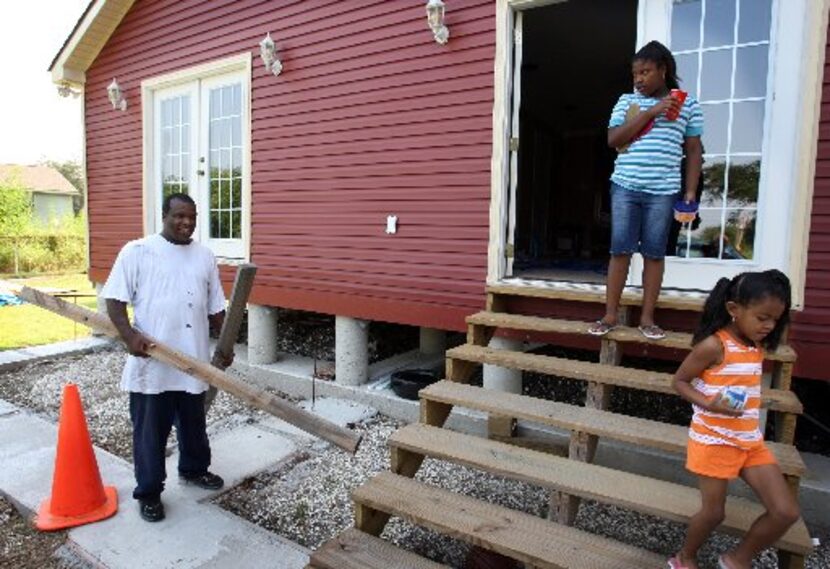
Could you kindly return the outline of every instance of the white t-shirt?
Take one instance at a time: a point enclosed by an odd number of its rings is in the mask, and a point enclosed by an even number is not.
[[[208,316],[225,310],[225,300],[214,255],[207,247],[195,242],[185,245],[172,244],[158,233],[126,244],[119,254],[101,294],[103,298],[112,299],[132,304],[134,309],[133,325],[138,330],[166,345],[202,361],[209,361],[209,327]],[[121,388],[126,391],[153,394],[169,391],[183,391],[195,394],[205,392],[207,384],[183,372],[153,359],[129,356],[122,375]]]

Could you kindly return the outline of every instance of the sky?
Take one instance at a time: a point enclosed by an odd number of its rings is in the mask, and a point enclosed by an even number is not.
[[[88,0],[0,0],[0,70],[4,79],[0,91],[0,163],[34,164],[44,160],[80,160],[82,156],[81,98],[60,98],[48,72],[49,65],[88,4]]]

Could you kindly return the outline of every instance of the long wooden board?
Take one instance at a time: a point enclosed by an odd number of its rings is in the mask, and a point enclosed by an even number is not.
[[[483,411],[489,413],[499,412],[528,421],[572,431],[581,432],[679,454],[685,454],[689,428],[630,416],[514,394],[495,391],[448,381],[439,381],[421,390],[420,395],[422,402],[429,401]],[[795,446],[767,441],[767,445],[776,457],[784,474],[802,477],[806,471],[806,467]]]
[[[221,369],[218,363],[231,355],[242,323],[245,308],[253,283],[257,268],[255,264],[243,264],[238,267],[235,278],[228,306],[219,336],[211,361],[212,365]],[[209,410],[218,392],[217,388],[211,385],[205,396],[205,411]]]
[[[420,424],[411,424],[393,433],[389,440],[390,447],[444,460],[490,472],[502,476],[557,490],[572,495],[683,523],[687,522],[700,509],[700,494],[698,489],[588,463],[551,455],[487,439]],[[726,501],[726,516],[719,529],[734,535],[743,535],[765,510],[760,503],[729,495]],[[812,549],[811,538],[802,519],[777,542],[776,546],[794,553],[806,554]]]
[[[588,329],[591,323],[575,320],[569,320],[484,311],[469,316],[466,320],[469,325],[533,332],[584,335],[588,335]],[[669,348],[687,350],[691,348],[692,334],[678,332],[666,332],[666,338],[659,340],[650,340],[645,338],[636,327],[618,326],[602,338],[619,342],[632,343],[644,343]],[[765,358],[772,361],[793,362],[798,358],[794,349],[787,345],[783,345],[773,352],[765,353]]]
[[[566,359],[562,358],[475,346],[467,344],[446,351],[448,361],[455,360],[494,365],[502,367],[605,384],[676,395],[672,382],[673,376],[670,374]],[[803,413],[803,406],[793,392],[774,389],[764,389],[761,396],[763,405],[773,410],[799,414]]]
[[[320,569],[449,569],[448,566],[433,562],[409,551],[403,550],[388,542],[360,531],[354,528],[349,528],[325,543],[312,554],[310,562],[313,567]]]
[[[264,390],[238,380],[207,363],[198,360],[162,344],[148,336],[149,340],[155,344],[148,350],[149,356],[206,382],[235,396],[249,404],[280,418],[317,437],[324,439],[345,450],[354,453],[359,445],[360,439],[359,435],[304,410]],[[80,306],[75,305],[28,287],[16,288],[15,294],[28,302],[95,329],[108,336],[120,340],[120,335],[108,317]]]
[[[427,485],[387,472],[382,472],[354,491],[352,497],[357,504],[370,509],[398,516],[408,521],[518,560],[537,568],[554,569],[639,569],[664,566],[665,560],[662,556],[573,528],[552,523],[535,516],[494,505]]]

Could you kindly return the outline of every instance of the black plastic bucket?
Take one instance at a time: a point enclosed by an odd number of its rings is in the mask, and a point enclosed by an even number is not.
[[[424,369],[410,369],[393,372],[391,376],[391,386],[393,391],[400,397],[407,399],[414,400],[418,400],[418,392],[423,388],[439,380],[435,371]]]

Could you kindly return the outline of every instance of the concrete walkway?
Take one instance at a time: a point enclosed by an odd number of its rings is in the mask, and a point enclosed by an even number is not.
[[[32,363],[58,357],[63,357],[88,353],[106,347],[110,345],[112,341],[106,338],[91,336],[89,337],[44,345],[17,349],[0,351],[0,372],[6,372],[23,366]]]
[[[265,560],[278,560],[279,567],[286,569],[302,569],[308,562],[308,550],[275,534],[266,531],[206,501],[216,493],[180,484],[175,475],[177,458],[175,454],[168,459],[168,486],[163,495],[167,516],[161,523],[149,524],[139,517],[136,503],[131,496],[134,480],[131,464],[96,447],[96,455],[104,484],[116,486],[119,496],[119,511],[113,518],[68,531],[68,543],[71,549],[95,565],[113,569],[178,568],[262,567]],[[34,512],[51,491],[57,433],[57,426],[0,399],[0,492],[25,512]],[[292,431],[293,427],[276,419],[269,419],[266,425],[245,425],[212,437],[214,464],[211,468],[225,478],[227,487],[276,464],[293,453],[302,434]]]

